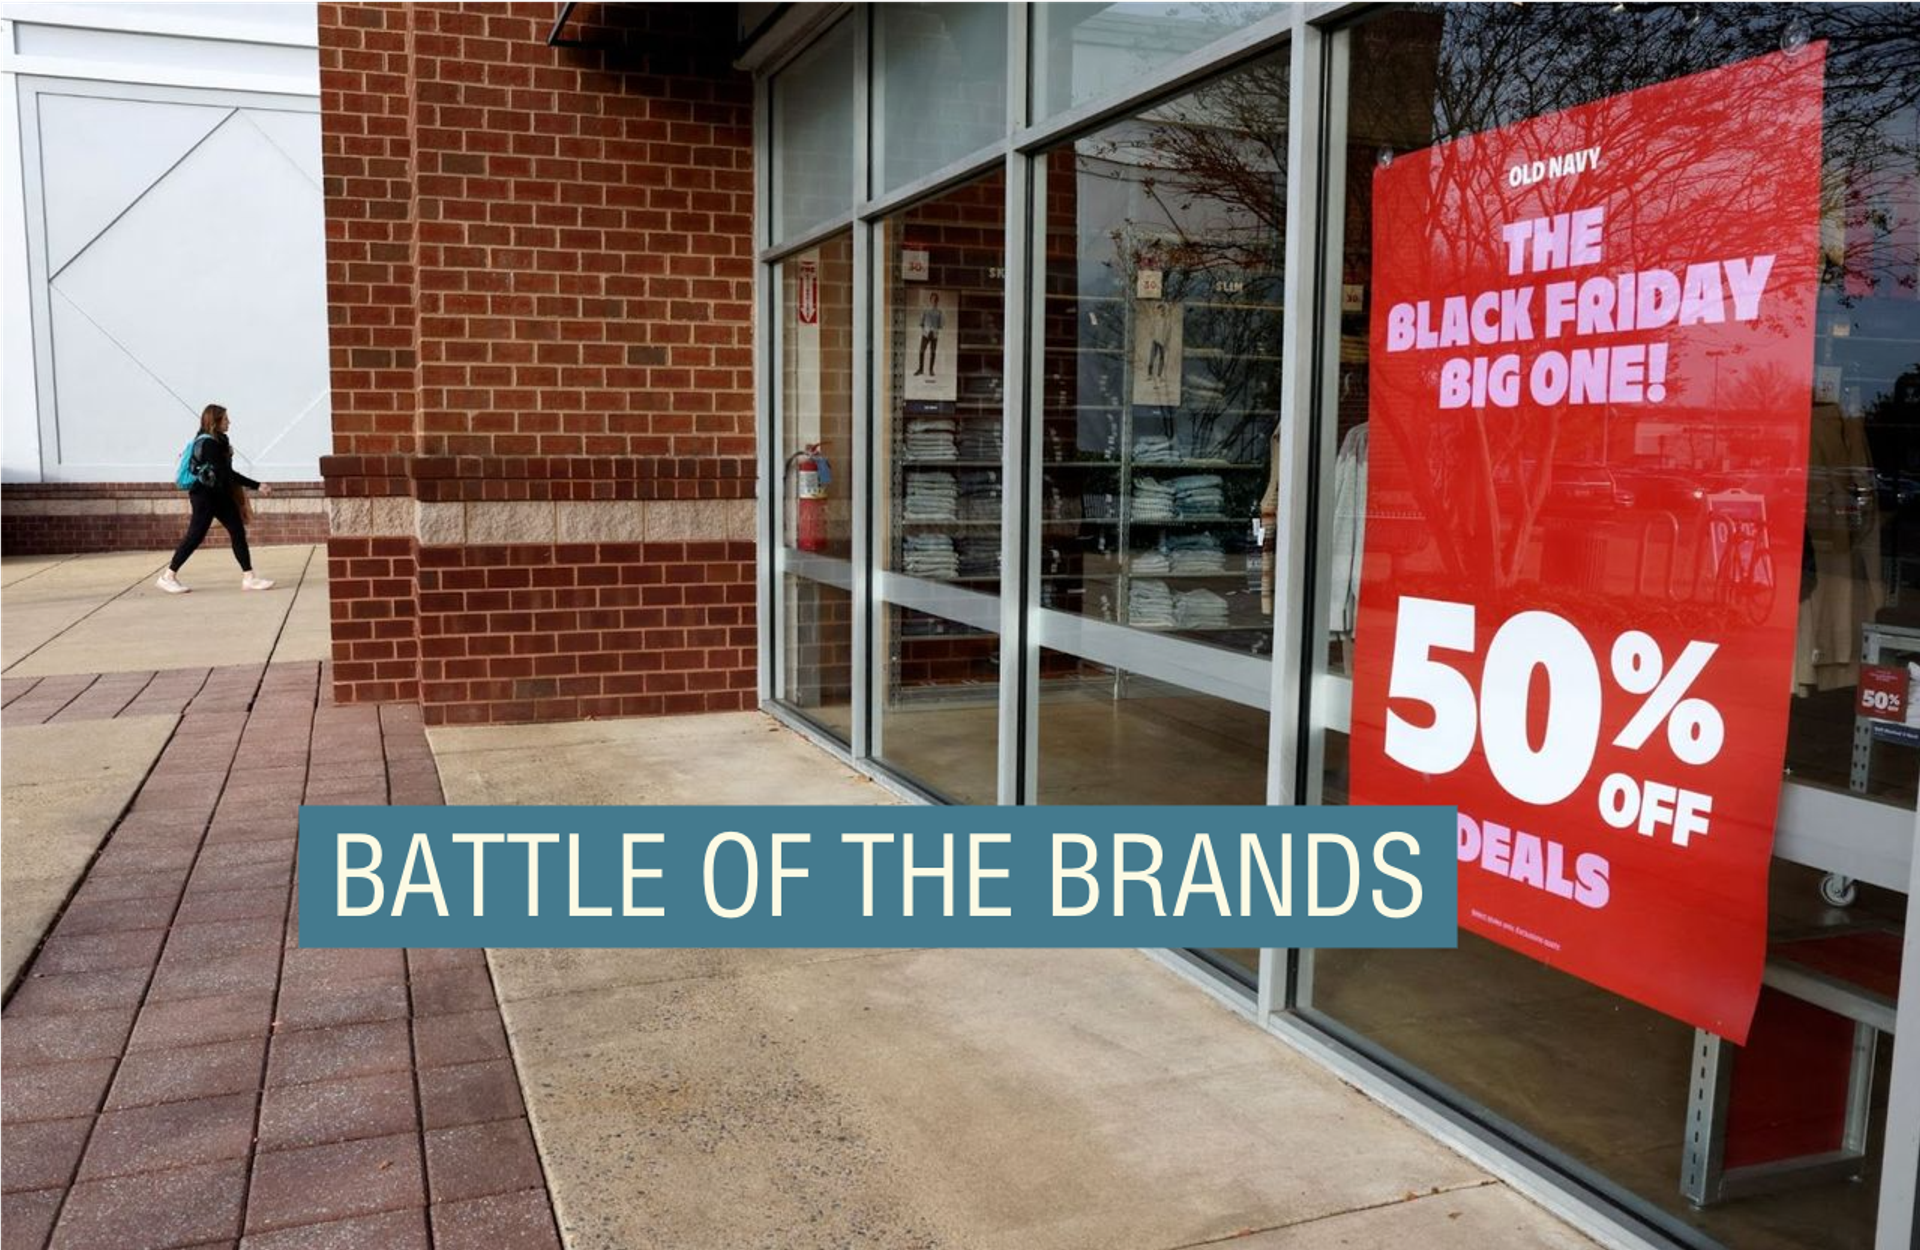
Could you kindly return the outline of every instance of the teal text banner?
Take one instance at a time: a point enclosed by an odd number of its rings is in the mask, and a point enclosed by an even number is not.
[[[304,947],[1423,947],[1452,947],[1456,940],[1456,813],[1448,807],[305,807],[299,813],[299,940]]]

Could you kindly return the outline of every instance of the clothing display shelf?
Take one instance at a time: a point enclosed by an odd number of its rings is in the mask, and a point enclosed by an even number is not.
[[[895,397],[877,434],[887,450],[882,479],[875,485],[886,505],[880,532],[884,566],[902,575],[984,594],[998,594],[1003,422],[1002,343],[995,313],[1000,293],[950,282],[937,284],[955,295],[949,307],[954,375],[951,399],[907,399],[905,371],[915,362],[914,343],[903,319],[893,329],[891,394]],[[892,703],[973,702],[993,699],[998,683],[998,649],[984,644],[999,635],[965,622],[893,605],[888,636],[888,698]],[[991,507],[980,486],[991,475]]]
[[[1097,615],[1093,606],[1103,603],[1116,623],[1260,655],[1270,650],[1272,621],[1258,606],[1259,550],[1252,530],[1270,469],[1266,453],[1278,404],[1260,402],[1278,395],[1277,304],[1235,294],[1179,300],[1184,342],[1160,366],[1182,370],[1177,403],[1141,393],[1137,353],[1141,302],[1122,296],[1050,291],[1046,298],[1046,345],[1040,392],[1042,419],[1041,583],[1103,588],[1100,594],[1050,594],[1048,606]],[[1178,479],[1218,477],[1219,508],[1206,512],[1156,506],[1142,492],[1162,497]],[[1273,352],[1236,350],[1206,342],[1201,333],[1224,326],[1249,334],[1262,319],[1276,332]],[[1218,561],[1203,568],[1174,568],[1147,557],[1195,539],[1218,543]],[[1049,516],[1046,502],[1112,496],[1113,516]],[[1094,540],[1097,554],[1077,553],[1081,568],[1069,571],[1048,567],[1074,555],[1055,555],[1076,531]],[[1170,591],[1170,608],[1154,583]]]

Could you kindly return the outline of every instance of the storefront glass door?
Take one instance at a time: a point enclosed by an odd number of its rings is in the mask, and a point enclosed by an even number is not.
[[[1345,31],[1336,42],[1330,269],[1342,312],[1324,350],[1320,457],[1333,468],[1319,511],[1317,645],[1309,801],[1376,800],[1351,736],[1368,673],[1410,672],[1377,619],[1354,613],[1362,570],[1399,595],[1450,594],[1430,571],[1452,563],[1462,585],[1484,554],[1511,607],[1592,620],[1604,601],[1633,604],[1598,672],[1623,692],[1653,698],[1660,652],[1650,641],[1779,622],[1796,639],[1792,679],[1761,702],[1790,701],[1784,756],[1762,766],[1784,786],[1765,922],[1766,987],[1743,1046],[1562,971],[1561,931],[1520,931],[1502,943],[1463,929],[1456,952],[1315,952],[1303,960],[1299,1000],[1309,1017],[1683,1242],[1776,1250],[1873,1246],[1908,869],[1920,739],[1903,713],[1920,650],[1910,617],[1920,582],[1902,554],[1916,503],[1904,482],[1920,451],[1920,182],[1914,173],[1920,113],[1888,75],[1890,49],[1914,45],[1885,9],[1814,6],[1465,6],[1405,8]],[[1401,184],[1391,167],[1449,143],[1459,170],[1484,143],[1516,186],[1565,176],[1569,214],[1599,195],[1561,166],[1569,154],[1513,151],[1512,126],[1608,100],[1598,160],[1621,164],[1697,147],[1697,161],[1670,161],[1656,191],[1609,204],[1608,231],[1618,250],[1589,256],[1617,299],[1628,246],[1649,252],[1666,195],[1723,176],[1721,204],[1692,216],[1666,256],[1701,291],[1693,260],[1766,253],[1778,282],[1805,265],[1806,306],[1771,313],[1794,352],[1769,356],[1752,335],[1694,362],[1658,402],[1605,390],[1598,407],[1513,416],[1469,390],[1451,406],[1395,389],[1387,351],[1418,350],[1448,333],[1437,291],[1431,324],[1379,337],[1397,234],[1376,228]],[[1596,903],[1570,861],[1557,866],[1545,791],[1469,814],[1451,755],[1473,744],[1467,739],[1424,756],[1432,800],[1462,804],[1462,889],[1497,871],[1510,908],[1514,881]],[[1522,749],[1542,753],[1535,772],[1508,775],[1523,793],[1545,772],[1567,677],[1537,669],[1516,688]],[[1815,144],[1775,168],[1774,128],[1794,124],[1791,89],[1824,54]],[[1807,219],[1747,242],[1747,220],[1805,162]],[[1715,733],[1714,709],[1676,699],[1667,778],[1713,756],[1684,736]],[[1660,922],[1646,883],[1613,866],[1616,923],[1642,934]],[[1738,64],[1773,76],[1764,100],[1718,85],[1684,108],[1689,76]],[[1677,986],[1693,961],[1685,957],[1622,977]],[[1656,822],[1626,822],[1616,860],[1662,836]],[[1480,455],[1455,458],[1449,431],[1481,419]],[[1808,468],[1772,479],[1753,466],[1792,457],[1804,437]],[[1501,332],[1492,320],[1460,352],[1497,358]],[[1491,191],[1419,184],[1416,193],[1461,204]],[[1414,699],[1389,703],[1410,736],[1426,725]],[[1555,256],[1515,251],[1512,287]],[[1601,745],[1631,738],[1626,699]],[[1443,494],[1421,493],[1427,470],[1452,465]],[[1695,879],[1695,906],[1720,906],[1716,882]],[[1658,296],[1634,299],[1631,314],[1658,320]],[[1439,551],[1442,537],[1461,534],[1483,548]],[[1574,342],[1636,343],[1622,320],[1610,336]],[[1783,512],[1796,522],[1783,543],[1770,535]],[[1786,411],[1783,435],[1763,421]]]
[[[852,742],[854,648],[853,504],[850,475],[853,440],[853,270],[851,234],[844,232],[781,262],[776,268],[778,296],[775,329],[779,384],[776,394],[782,478],[777,619],[782,627],[775,654],[775,685],[784,701],[843,743]]]
[[[1281,286],[1285,205],[1287,68],[1284,56],[1272,56],[1051,149],[1035,162],[1036,252],[1045,258],[1033,319],[1038,340],[1029,550],[1038,648],[1038,802],[1050,803],[1264,802],[1275,588],[1270,542],[1279,487]]]
[[[1005,230],[1005,175],[998,171],[891,215],[878,224],[874,350],[874,688],[876,695],[872,756],[909,780],[957,803],[993,803],[997,785],[1001,661],[1002,527],[1009,522],[1002,468],[1006,421],[1003,370]]]
[[[1437,731],[1404,681],[1480,668],[1488,639],[1441,624],[1421,663],[1396,672],[1395,631],[1367,625],[1369,582],[1444,605],[1494,586],[1483,617],[1580,620],[1604,704],[1593,740],[1651,762],[1636,776],[1674,791],[1614,827],[1623,841],[1676,836],[1686,772],[1770,714],[1781,742],[1742,760],[1741,785],[1779,796],[1775,829],[1754,818],[1745,884],[1766,984],[1744,1045],[1569,968],[1555,937],[1465,914],[1458,951],[1268,952],[1199,952],[1258,993],[1270,1027],[1332,1041],[1503,1141],[1626,1228],[1698,1246],[1870,1247],[1885,1206],[1912,1205],[1910,1177],[1880,1175],[1913,1046],[1892,1058],[1920,763],[1920,583],[1905,530],[1920,507],[1920,112],[1910,89],[1916,40],[1897,6],[1407,5],[1353,14],[1306,6],[1033,4],[858,7],[769,77],[762,291],[779,315],[764,358],[778,463],[764,477],[779,557],[769,576],[770,701],[876,772],[957,803],[1464,802],[1458,763],[1486,734]],[[1566,725],[1559,658],[1509,671],[1490,722],[1528,820],[1550,809]],[[1521,294],[1448,310],[1446,289],[1390,327],[1380,295],[1498,236],[1516,289],[1583,265],[1606,281],[1563,293],[1555,330],[1534,335]],[[1585,907],[1605,880],[1470,814],[1473,851],[1460,864]],[[1733,693],[1717,730],[1707,694],[1740,648],[1705,657],[1688,643],[1755,630],[1792,643],[1791,672]],[[1685,149],[1604,223],[1584,211],[1581,176]],[[1689,867],[1718,853],[1727,833],[1657,881],[1666,910],[1726,909],[1734,888]],[[1385,794],[1368,740],[1390,711],[1430,750]],[[1641,990],[1714,989],[1713,961],[1684,951],[1628,969]],[[802,522],[798,458],[812,441],[847,444],[822,507]],[[1609,125],[1595,140],[1509,154],[1502,144],[1596,115]],[[1766,62],[1779,79],[1760,93],[1701,88],[1695,76]],[[1485,207],[1537,186],[1539,223],[1484,221]],[[1725,339],[1662,361],[1661,317],[1709,338]],[[1620,877],[1625,938],[1663,927]],[[797,331],[809,289],[849,337]],[[1465,363],[1423,373],[1404,363],[1445,341]],[[1391,215],[1393,187],[1441,207],[1426,218]],[[1562,354],[1538,379],[1498,356]],[[1795,298],[1770,305],[1763,252]],[[1786,181],[1805,213],[1770,222]],[[1422,184],[1407,170],[1470,170]]]

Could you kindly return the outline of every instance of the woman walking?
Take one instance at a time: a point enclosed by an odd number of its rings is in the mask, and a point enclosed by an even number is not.
[[[190,588],[178,581],[178,571],[206,537],[213,521],[218,519],[228,532],[235,557],[243,571],[242,590],[256,591],[270,590],[275,582],[254,575],[245,530],[245,488],[269,494],[271,488],[239,473],[232,466],[232,448],[227,436],[230,423],[225,407],[212,403],[203,410],[200,421],[200,437],[196,437],[190,458],[197,471],[195,483],[189,490],[192,512],[188,530],[175,552],[167,570],[162,573],[156,583],[159,589],[172,594],[186,593]]]

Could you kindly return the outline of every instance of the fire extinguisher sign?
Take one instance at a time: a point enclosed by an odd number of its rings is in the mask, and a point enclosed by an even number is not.
[[[1817,266],[1823,44],[1811,44],[1382,160],[1374,175],[1368,484],[1374,499],[1418,508],[1419,530],[1368,518],[1356,639],[1351,748],[1352,802],[1457,804],[1460,927],[1738,1042],[1746,1038],[1764,965],[1768,875],[1789,708],[1806,478]]]
[[[814,260],[799,261],[798,274],[797,314],[798,324],[812,326],[818,324],[819,318],[818,266]]]

